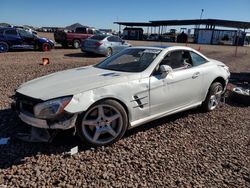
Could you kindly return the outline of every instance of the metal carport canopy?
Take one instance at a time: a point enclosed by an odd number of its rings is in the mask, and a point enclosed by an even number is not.
[[[238,28],[242,28],[246,29],[250,28],[250,22],[238,21],[227,20],[213,19],[194,19],[190,20],[164,20],[154,21],[150,21],[151,23],[159,25],[211,25],[225,27]]]
[[[158,26],[160,25],[156,24],[150,22],[114,22],[114,24],[116,24],[126,26],[134,26],[149,27],[154,26]]]
[[[149,26],[153,27],[167,25],[165,26],[184,25],[208,25],[225,27],[238,28],[250,29],[250,22],[240,21],[225,20],[215,19],[191,19],[189,20],[161,20],[146,22],[113,22],[116,24],[127,26],[132,26],[151,27]]]

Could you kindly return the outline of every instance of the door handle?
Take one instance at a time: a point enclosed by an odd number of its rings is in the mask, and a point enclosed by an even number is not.
[[[197,73],[194,73],[192,77],[193,79],[197,78],[200,74],[200,72],[195,72]]]

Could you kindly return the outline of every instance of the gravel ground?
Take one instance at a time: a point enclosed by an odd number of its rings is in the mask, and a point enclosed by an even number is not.
[[[198,109],[191,110],[154,121],[129,131],[123,139],[111,146],[94,149],[85,147],[77,137],[72,136],[71,132],[61,132],[51,144],[27,143],[13,139],[14,135],[26,127],[10,109],[10,101],[8,97],[12,95],[15,88],[22,83],[33,78],[60,70],[92,64],[100,61],[103,57],[85,57],[78,50],[57,48],[51,52],[12,52],[0,55],[0,78],[1,82],[0,89],[0,137],[12,137],[8,145],[0,145],[0,187],[120,187],[223,187],[250,187],[250,108],[230,103],[225,104],[215,111],[208,113],[203,113]],[[237,59],[237,66],[233,63],[236,59],[229,58],[228,64],[233,71],[249,71],[249,61],[248,52]],[[216,46],[211,49],[206,46],[202,46],[205,54],[209,54],[213,58],[225,59],[229,54],[228,47],[220,47]],[[47,66],[38,65],[43,57],[50,57],[51,64]],[[79,152],[70,157],[67,153],[74,146],[79,146]],[[223,51],[224,55],[212,52],[219,50]],[[242,48],[240,53],[249,50],[249,48]]]

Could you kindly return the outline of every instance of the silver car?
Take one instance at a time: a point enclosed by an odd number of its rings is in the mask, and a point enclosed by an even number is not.
[[[16,105],[20,119],[32,126],[47,129],[69,129],[75,127],[79,135],[85,143],[95,146],[111,144],[120,139],[128,129],[138,126],[150,121],[172,114],[182,111],[200,106],[206,111],[212,111],[217,107],[226,88],[230,74],[227,66],[221,62],[208,58],[194,49],[186,47],[130,47],[104,60],[97,65],[77,68],[63,71],[46,76],[41,77],[23,84],[16,90]]]
[[[83,41],[81,47],[82,52],[87,52],[99,54],[104,55],[108,57],[126,48],[131,47],[131,44],[128,43],[120,38],[116,36],[104,35],[95,35]]]

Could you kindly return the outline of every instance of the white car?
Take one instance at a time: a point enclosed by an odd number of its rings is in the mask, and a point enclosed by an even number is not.
[[[186,47],[133,47],[124,50],[119,53],[104,60],[97,65],[77,68],[63,71],[38,78],[23,84],[16,91],[16,105],[19,116],[21,120],[32,126],[47,129],[69,129],[75,127],[79,135],[84,142],[93,146],[98,146],[111,144],[120,139],[125,134],[126,130],[156,119],[175,113],[200,106],[207,111],[214,110],[217,106],[226,87],[230,73],[228,67],[220,62],[206,57],[194,49]]]

